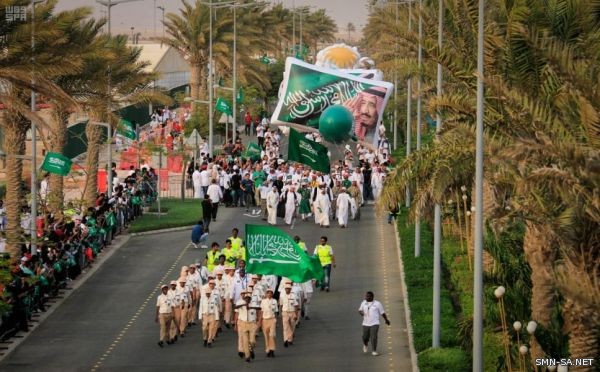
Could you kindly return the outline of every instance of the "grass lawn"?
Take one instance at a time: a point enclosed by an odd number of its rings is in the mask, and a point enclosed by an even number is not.
[[[159,216],[155,214],[145,214],[140,218],[134,221],[129,228],[129,232],[133,233],[177,227],[194,225],[197,221],[201,219],[202,211],[200,200],[196,199],[187,199],[183,202],[179,199],[161,199],[161,210],[165,208],[168,212]],[[151,208],[152,211],[156,210],[156,202]]]
[[[410,306],[415,348],[418,354],[418,363],[421,371],[440,371],[439,366],[444,364],[451,369],[443,368],[443,370],[469,370],[469,361],[467,355],[460,347],[459,330],[457,324],[458,317],[452,304],[451,295],[448,289],[442,286],[441,291],[441,327],[440,342],[442,348],[435,351],[430,350],[432,339],[432,330],[433,242],[433,235],[428,223],[421,223],[421,254],[419,258],[414,257],[414,225],[407,225],[407,210],[403,208],[398,218],[398,227],[401,243],[408,297]]]

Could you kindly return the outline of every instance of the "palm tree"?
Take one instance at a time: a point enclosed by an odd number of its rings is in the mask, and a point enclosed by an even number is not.
[[[491,7],[486,35],[489,53],[486,59],[486,178],[495,194],[504,187],[510,196],[497,201],[513,208],[508,217],[526,220],[524,252],[532,271],[532,317],[543,326],[550,327],[557,291],[566,299],[562,313],[569,328],[569,349],[571,356],[598,355],[598,317],[591,315],[597,303],[591,292],[574,291],[567,278],[577,278],[591,287],[600,281],[598,270],[591,263],[598,260],[598,240],[593,231],[598,231],[598,206],[592,195],[597,195],[598,185],[591,181],[597,161],[599,103],[598,83],[598,52],[600,46],[595,36],[598,30],[598,2],[573,2],[565,0],[552,2],[550,6],[533,3],[499,1]],[[438,142],[404,160],[390,178],[382,204],[388,199],[403,199],[402,187],[419,185],[413,208],[423,209],[434,202],[442,202],[451,188],[459,184],[470,185],[473,161],[466,156],[474,146],[472,131],[459,128],[473,126],[475,88],[473,70],[477,5],[474,0],[460,5],[448,1],[444,29],[445,47],[440,52],[436,47],[436,10],[427,7],[423,15],[425,26],[424,59],[432,64],[441,63],[444,69],[444,96],[439,100],[426,91],[427,110],[432,114],[438,110],[443,113],[445,127]],[[395,26],[395,20],[386,12],[377,9],[365,29],[366,43],[390,66],[401,65],[400,74],[411,70],[412,59],[395,59],[394,55],[380,46],[399,36],[401,55],[414,55],[416,37]],[[431,68],[423,70],[426,87],[432,80]],[[545,351],[541,348],[532,352],[532,357],[542,357]],[[489,210],[485,218],[502,221]],[[457,137],[457,129],[465,133]],[[556,270],[564,274],[557,278]]]
[[[180,14],[170,13],[166,15],[165,27],[168,37],[161,41],[177,50],[189,63],[191,68],[190,80],[191,96],[192,100],[206,99],[208,92],[207,88],[208,74],[210,33],[209,26],[210,22],[208,6],[204,5],[198,0],[193,5],[183,0]],[[226,56],[232,36],[232,17],[213,17],[213,54],[216,65],[228,65],[228,60]]]
[[[349,22],[346,26],[346,30],[348,34],[348,42],[352,41],[351,40],[351,33],[355,32],[356,30],[356,29],[355,25],[351,22]]]
[[[89,117],[86,133],[88,144],[86,167],[86,183],[84,193],[84,205],[89,206],[94,205],[97,189],[97,174],[101,141],[103,129],[94,123],[109,123],[114,129],[117,125],[119,118],[113,113],[121,107],[132,104],[154,102],[167,103],[171,100],[163,94],[150,88],[149,84],[156,78],[155,73],[145,71],[148,63],[139,60],[141,49],[127,46],[127,37],[123,35],[111,37],[104,35],[99,36],[98,44],[104,46],[104,53],[92,56],[87,60],[81,73],[80,83],[83,84],[81,105]]]
[[[66,105],[75,104],[50,78],[79,67],[76,59],[68,59],[59,46],[67,30],[66,25],[81,13],[77,10],[60,13],[56,15],[52,14],[56,1],[49,1],[39,7],[34,20],[36,28],[36,49],[31,51],[31,23],[21,24],[15,23],[8,25],[7,43],[0,59],[0,82],[3,88],[0,93],[0,99],[7,107],[0,122],[4,133],[4,150],[7,155],[6,169],[7,179],[6,197],[7,219],[7,249],[14,258],[18,257],[20,236],[20,217],[22,202],[22,175],[23,165],[21,156],[25,155],[25,146],[26,134],[30,127],[30,121],[35,121],[40,129],[48,127],[45,121],[29,108],[30,89],[34,89],[38,94],[62,102]],[[16,5],[15,1],[3,0],[1,6]]]
[[[96,21],[92,19],[83,19],[91,14],[90,9],[81,9],[84,13],[74,22],[64,40],[65,44],[63,48],[71,49],[71,54],[82,61],[82,68],[57,77],[55,81],[58,86],[77,102],[84,103],[88,96],[89,76],[85,76],[81,72],[86,70],[85,65],[99,58],[105,52],[103,39],[99,37],[104,21]],[[48,151],[61,153],[66,143],[68,121],[73,111],[71,106],[63,104],[60,100],[51,100],[53,104],[51,120],[51,129],[47,134]],[[57,215],[62,212],[64,199],[63,176],[51,174],[48,201],[48,209]]]

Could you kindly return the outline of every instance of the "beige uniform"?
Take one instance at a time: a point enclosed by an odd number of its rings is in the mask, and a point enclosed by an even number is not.
[[[157,299],[157,305],[159,315],[160,331],[160,341],[169,341],[169,329],[172,319],[172,308],[173,304],[169,296],[161,293]]]
[[[250,341],[255,338],[254,334],[256,327],[256,317],[253,313],[244,299],[240,299],[236,302],[236,306],[243,305],[242,307],[235,309],[237,316],[238,347],[238,352],[243,352],[246,358],[250,358],[250,352],[253,350],[254,346]]]
[[[277,301],[273,298],[266,298],[261,301],[260,305],[262,317],[262,329],[265,340],[265,348],[267,353],[270,351],[275,351],[276,325],[276,317],[278,308]]]
[[[204,341],[209,341],[207,342],[212,343],[216,335],[217,328],[217,324],[220,317],[220,307],[219,298],[212,295],[202,297],[200,304],[200,308],[199,315],[202,322],[202,327],[203,337]]]
[[[295,295],[291,291],[289,294],[285,293],[280,294],[279,303],[281,307],[283,324],[283,340],[289,342],[293,342],[294,333],[298,314],[299,303]]]

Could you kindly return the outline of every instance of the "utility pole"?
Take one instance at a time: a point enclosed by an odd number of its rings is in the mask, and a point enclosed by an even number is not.
[[[209,29],[210,27],[209,35],[209,85],[209,103],[208,107],[209,111],[209,152],[211,159],[213,155],[213,89],[213,75],[214,71],[213,52],[213,23],[212,19],[213,17],[212,0],[210,0],[209,11]]]
[[[412,78],[409,77],[407,81],[407,112],[406,135],[406,157],[408,158],[411,153],[411,139],[412,103]],[[408,33],[412,32],[412,3],[408,3]],[[406,189],[406,200],[405,204],[406,208],[410,208],[410,202],[411,196],[409,186]]]
[[[421,91],[422,79],[422,36],[423,30],[422,13],[423,9],[422,0],[419,0],[419,10],[418,33],[418,69],[419,71],[417,83],[417,119],[416,150],[419,151],[421,147],[422,104],[422,95]],[[420,211],[416,210],[415,217],[415,257],[420,257],[421,241]]]
[[[474,372],[479,372],[483,371],[483,220],[483,191],[484,153],[483,149],[484,145],[484,49],[484,18],[485,0],[479,0],[478,15],[478,38],[477,61],[477,99],[476,134],[475,199],[475,213],[474,250],[474,293],[473,326],[473,351],[472,349],[473,361],[472,363]]]
[[[127,3],[137,1],[142,1],[140,0],[96,0],[97,3],[107,8],[107,17],[108,35],[111,35],[111,11],[112,7],[123,3]]]
[[[433,284],[433,321],[432,330],[432,348],[440,348],[440,328],[441,306],[441,216],[441,206],[437,202],[434,207],[434,252],[433,269],[434,273]],[[444,11],[443,0],[439,0],[438,29],[438,48],[441,52],[443,45],[443,29]],[[438,100],[442,95],[442,66],[439,62],[437,65],[437,94]],[[436,114],[436,136],[439,136],[442,128],[442,118],[439,109]]]
[[[32,201],[31,202],[31,214],[30,235],[31,239],[30,248],[31,255],[37,255],[37,246],[36,242],[37,238],[37,160],[37,148],[36,144],[37,140],[37,130],[35,121],[31,120],[31,148],[32,152],[31,163],[31,187],[30,185]],[[32,0],[32,33],[31,37],[32,67],[35,56],[35,7],[36,1]],[[31,111],[36,112],[36,97],[35,90],[31,89]],[[33,73],[32,74],[32,85],[35,84]]]

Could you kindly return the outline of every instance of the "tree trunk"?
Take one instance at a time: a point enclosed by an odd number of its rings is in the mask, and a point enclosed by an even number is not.
[[[599,315],[598,310],[581,302],[581,300],[571,298],[566,294],[562,312],[565,319],[565,330],[569,335],[569,348],[570,358],[597,358],[600,352],[598,341],[600,338]],[[576,371],[595,371],[596,364],[589,366],[583,366],[575,367],[569,370]]]
[[[6,154],[6,198],[5,202],[6,208],[7,228],[7,243],[6,248],[12,259],[14,260],[18,259],[20,249],[22,233],[20,224],[21,218],[22,196],[23,198],[21,187],[22,182],[23,160],[14,156],[25,154],[26,131],[22,130],[26,124],[23,117],[10,111],[5,114],[4,127],[4,150]]]
[[[84,204],[85,208],[94,206],[97,195],[97,178],[99,163],[99,154],[102,131],[105,128],[95,125],[88,124],[86,130],[86,134],[88,141],[86,168],[86,174],[87,172],[84,199]],[[98,122],[101,120],[93,120],[90,116],[90,122]]]
[[[532,292],[531,305],[531,318],[541,325],[547,327],[551,321],[551,316],[555,300],[555,289],[556,281],[553,269],[553,263],[556,258],[556,252],[551,241],[549,241],[548,236],[542,227],[527,221],[523,245],[525,257],[531,269]]]
[[[49,134],[50,149],[49,150],[53,152],[62,153],[66,143],[67,131],[67,123],[69,114],[58,105],[57,105],[52,117],[52,130]],[[61,213],[63,209],[64,199],[64,187],[63,176],[54,174],[50,174],[49,185],[48,206],[49,210],[55,214]]]
[[[191,68],[190,79],[190,92],[192,100],[196,100],[200,99],[200,94],[201,78],[203,66],[199,64],[192,64]]]

